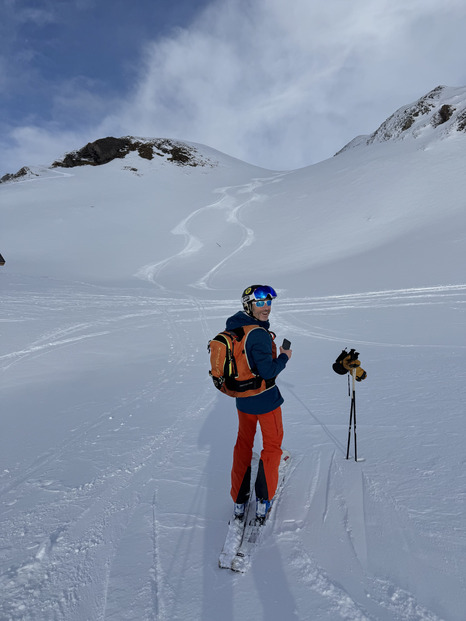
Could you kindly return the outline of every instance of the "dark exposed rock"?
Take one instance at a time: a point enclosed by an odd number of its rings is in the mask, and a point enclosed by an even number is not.
[[[27,166],[23,167],[17,172],[13,174],[6,174],[0,179],[0,183],[4,183],[10,181],[14,181],[22,178],[23,177],[31,176],[32,175],[36,176]]]
[[[156,155],[176,165],[193,167],[202,166],[214,167],[219,163],[209,159],[201,154],[193,145],[169,139],[140,139],[129,136],[120,138],[110,137],[102,138],[88,144],[78,150],[66,154],[62,160],[56,160],[50,168],[71,168],[79,166],[98,166],[106,164],[115,159],[122,159],[132,152],[137,152],[142,159],[152,160]],[[21,179],[41,176],[24,166],[17,173],[5,175],[0,179],[0,183],[13,182]]]
[[[140,140],[130,137],[106,137],[87,144],[79,150],[66,154],[64,158],[53,163],[51,167],[61,167],[68,168],[86,165],[96,166],[105,164],[117,158],[123,158],[131,152],[137,151],[140,157],[150,160],[156,155],[163,157],[167,156],[167,160],[181,166],[204,166],[212,163],[200,157],[196,149],[187,144],[166,139]]]
[[[466,105],[465,88],[457,88],[442,86],[438,86],[415,102],[399,109],[386,120],[380,126],[375,132],[367,136],[360,136],[353,140],[337,153],[337,155],[349,149],[390,141],[399,141],[407,139],[416,139],[423,136],[433,140],[440,140],[454,132],[461,131],[466,131]],[[438,131],[424,131],[433,129]]]
[[[370,138],[370,142],[378,140],[383,141],[390,140],[399,136],[405,132],[413,126],[419,117],[426,116],[436,107],[434,102],[440,95],[442,87],[437,87],[412,105],[407,107],[401,115],[397,112],[384,122],[374,134]]]
[[[457,116],[457,127],[458,131],[465,131],[466,129],[466,110]]]
[[[405,117],[402,123],[401,127],[401,131],[405,131],[411,127],[415,122],[418,117],[426,115],[430,112],[435,108],[435,104],[431,101],[429,101],[430,97],[430,94],[422,98],[413,106],[409,108],[406,112]]]
[[[446,104],[444,104],[434,116],[432,119],[431,124],[435,127],[441,125],[449,120],[452,116],[455,110],[453,106]]]
[[[124,138],[119,138],[107,137],[88,144],[79,150],[66,154],[64,158],[61,162],[57,161],[52,164],[53,167],[59,166],[67,168],[84,165],[101,165],[109,162],[116,158],[123,158],[129,153],[131,144],[129,140]]]

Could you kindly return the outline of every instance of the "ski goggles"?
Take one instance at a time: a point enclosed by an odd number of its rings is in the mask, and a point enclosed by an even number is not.
[[[273,301],[269,299],[267,300],[259,300],[254,301],[255,305],[255,306],[260,308],[264,306],[264,305],[271,306],[272,302]]]
[[[272,287],[268,286],[264,286],[260,286],[255,288],[253,292],[248,296],[249,300],[271,300],[277,298],[277,293]]]

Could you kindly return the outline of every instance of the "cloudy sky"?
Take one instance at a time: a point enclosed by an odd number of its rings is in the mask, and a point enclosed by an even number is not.
[[[466,86],[466,0],[0,0],[0,177],[25,165],[49,164],[58,157],[99,137],[130,135],[174,138],[207,144],[233,156],[270,169],[283,170],[305,166],[326,159],[357,135],[371,133],[396,109],[415,100],[438,85]]]

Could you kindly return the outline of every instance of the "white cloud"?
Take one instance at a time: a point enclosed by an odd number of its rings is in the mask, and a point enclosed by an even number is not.
[[[67,131],[49,126],[44,128],[33,126],[24,126],[12,130],[10,134],[10,144],[8,150],[8,161],[3,162],[3,172],[0,177],[7,172],[13,173],[18,171],[23,166],[48,166],[67,152],[83,146],[81,142],[83,138],[80,132]],[[3,145],[0,145],[0,149],[3,153]]]
[[[462,0],[450,0],[440,4],[429,0],[329,0],[325,3],[307,0],[262,0],[254,3],[238,1],[220,2],[211,5],[190,28],[147,46],[136,91],[118,113],[101,126],[118,129],[123,133],[165,135],[206,143],[243,159],[275,168],[297,167],[328,157],[359,133],[370,133],[398,107],[415,99],[440,83],[456,85],[465,79],[463,62],[466,45],[463,28],[466,23],[466,6]],[[438,49],[443,41],[449,41],[449,51]]]
[[[104,105],[82,83],[76,95],[89,111],[87,123],[81,118],[81,131],[65,131],[63,144],[75,133],[84,136],[74,148],[100,136],[132,134],[146,136],[165,136],[203,143],[250,162],[275,169],[296,168],[330,157],[356,135],[371,132],[396,109],[418,98],[439,84],[458,86],[466,84],[465,55],[466,3],[462,0],[370,0],[240,0],[218,0],[205,9],[188,29],[181,29],[163,38],[145,44],[139,69],[135,72],[133,89],[118,102],[114,100]],[[73,103],[73,92],[69,90],[65,95],[55,95],[54,105],[57,111]],[[59,131],[52,125],[50,145],[59,140]]]

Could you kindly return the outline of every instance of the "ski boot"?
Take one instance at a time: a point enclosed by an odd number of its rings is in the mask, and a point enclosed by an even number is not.
[[[263,524],[266,520],[268,514],[272,506],[273,501],[261,499],[256,499],[256,523],[260,523]]]
[[[248,503],[234,503],[234,516],[236,520],[242,521],[244,520],[247,504]]]

